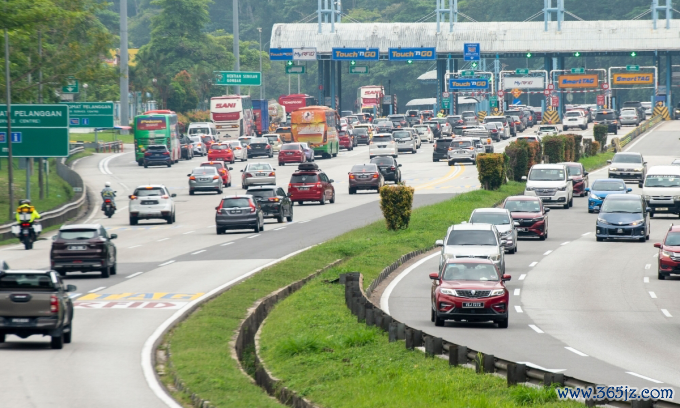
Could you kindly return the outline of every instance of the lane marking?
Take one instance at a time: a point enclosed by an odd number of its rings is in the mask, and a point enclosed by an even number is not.
[[[107,287],[99,287],[89,291],[88,293],[94,293],[101,290],[105,289]]]
[[[661,311],[665,316],[671,318],[669,317],[673,317],[672,316],[668,310],[666,309],[661,309]]]
[[[156,242],[160,242],[170,239],[168,238],[164,238],[159,240]]]
[[[396,287],[407,275],[420,266],[424,263],[433,258],[441,254],[437,251],[436,253],[429,255],[413,264],[407,268],[394,279],[387,287],[383,293],[380,300],[380,308],[387,314],[389,314],[389,298],[391,294]]]
[[[545,333],[539,328],[535,325],[531,324],[528,326],[536,332],[540,334],[541,334]]]
[[[590,234],[592,232],[589,232],[582,234],[582,236],[585,236]]]
[[[255,238],[256,238],[260,236],[260,234],[255,234],[257,235],[252,235],[246,238],[250,239]]]
[[[529,266],[529,267],[533,267],[539,263],[537,262],[532,262]]]
[[[453,166],[453,168],[443,177],[434,181],[429,182],[415,187],[414,186],[415,190],[424,189],[430,189],[435,185],[444,183],[455,179],[460,177],[465,171],[465,166]]]
[[[656,253],[652,256],[656,258],[657,256],[658,258],[658,253]]]
[[[229,242],[219,245],[221,246],[225,246],[233,244],[235,242],[231,241],[233,242]]]
[[[649,294],[651,298],[656,299],[657,297],[657,296],[653,291],[649,291]]]
[[[588,355],[575,349],[571,347],[566,347],[564,348],[580,356],[584,357],[588,357]]]
[[[194,231],[190,231],[183,233],[184,234],[190,234],[196,232]]]
[[[287,228],[285,227],[282,227],[278,228],[273,230],[273,231],[277,231]]]
[[[521,307],[522,306],[515,305],[517,306],[514,306],[517,313],[523,313],[523,311]]]
[[[633,372],[626,372],[627,374],[635,376],[639,378],[643,379],[659,384],[663,384],[663,382],[653,379],[649,377],[644,376]]]
[[[546,251],[543,255],[546,256],[550,254],[550,253],[554,251],[551,250]]]
[[[651,268],[651,264],[646,264],[645,266],[645,270],[649,270]]]
[[[195,255],[206,251],[205,249],[201,250],[200,250],[193,253],[190,255]]]
[[[303,221],[299,221],[298,223],[300,224],[309,222],[312,220],[307,220]]]
[[[175,262],[175,260],[171,260],[162,264],[158,265],[160,267],[168,265]]]
[[[136,245],[134,246],[128,247],[128,249],[131,249],[143,246],[141,245]]]
[[[519,280],[524,280],[526,276],[526,274],[521,274],[519,278]]]
[[[649,283],[649,277],[644,277],[643,280],[644,283]]]
[[[566,369],[549,369],[530,362],[519,362],[516,364],[525,364],[526,366],[540,370],[546,371],[554,373],[558,373],[564,371],[566,371]]]
[[[211,225],[207,227],[205,228],[214,228],[215,226],[216,225]]]
[[[80,293],[70,293],[68,298],[75,299],[81,295]]]
[[[519,296],[520,294],[520,290],[521,290],[520,288],[516,288],[515,290],[514,288],[514,296]]]
[[[130,275],[125,278],[128,279],[129,279],[144,273],[145,272],[137,272],[135,273]]]
[[[559,245],[563,246],[569,244],[569,241],[565,242],[563,242],[563,243]]]

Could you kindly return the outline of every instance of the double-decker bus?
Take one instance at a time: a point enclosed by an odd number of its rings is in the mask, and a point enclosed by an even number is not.
[[[336,157],[339,151],[339,140],[338,133],[339,117],[336,111],[328,107],[322,106],[312,106],[298,109],[292,112],[291,117],[291,128],[294,142],[304,142],[317,153],[325,157]]]
[[[133,125],[133,129],[135,149],[135,159],[139,166],[143,165],[143,160],[148,145],[165,145],[170,152],[172,161],[177,163],[181,157],[181,148],[179,140],[178,118],[175,112],[168,110],[151,110],[135,117]]]
[[[218,97],[212,97],[210,107],[211,119],[215,123],[219,138],[228,137],[255,136],[255,127],[253,117],[253,110],[251,98],[247,95],[226,95]]]

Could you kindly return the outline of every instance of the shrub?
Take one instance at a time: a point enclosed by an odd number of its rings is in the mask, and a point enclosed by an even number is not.
[[[408,227],[412,211],[414,188],[401,184],[394,186],[385,186],[380,189],[380,206],[386,222],[387,229],[392,230],[407,229]]]
[[[505,153],[508,158],[507,161],[507,176],[514,181],[520,181],[522,176],[527,175],[528,155],[528,149],[526,141],[519,140],[509,143],[505,149]]]
[[[583,153],[584,157],[587,157],[592,155],[590,153],[592,149],[592,145],[591,147],[593,140],[590,138],[584,138],[583,141]]]
[[[558,163],[564,161],[565,151],[565,143],[564,139],[560,136],[547,136],[543,138],[543,145],[544,155],[548,156],[548,163]]]
[[[600,149],[600,143],[597,141],[593,141],[590,146],[590,149],[589,156],[595,156],[599,153]]]
[[[573,135],[574,139],[574,145],[575,143],[574,153],[575,151],[574,161],[578,162],[582,156],[583,152],[583,148],[582,144],[583,136],[581,135],[575,134]]]
[[[527,169],[531,168],[535,164],[537,164],[541,162],[542,151],[540,142],[529,142],[528,145],[528,160]]]
[[[505,170],[505,154],[498,154],[492,153],[490,154],[482,154],[477,157],[478,178],[484,189],[489,190],[498,190],[504,182],[506,177]]]
[[[593,129],[594,137],[595,140],[599,143],[599,147],[602,148],[606,145],[608,132],[608,126],[606,125],[595,125]]]
[[[564,161],[569,162],[573,162],[575,157],[575,151],[574,153],[575,146],[575,142],[572,134],[566,134],[560,136],[563,138],[565,154],[564,155]]]

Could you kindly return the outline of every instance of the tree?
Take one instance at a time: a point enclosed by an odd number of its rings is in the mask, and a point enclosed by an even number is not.
[[[198,104],[198,95],[192,83],[191,76],[186,70],[183,70],[174,77],[170,84],[171,92],[168,101],[168,109],[182,113],[196,108]]]

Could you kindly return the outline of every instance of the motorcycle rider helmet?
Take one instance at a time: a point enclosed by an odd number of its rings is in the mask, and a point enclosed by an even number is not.
[[[108,181],[106,182],[105,183],[105,187],[111,187],[111,183]]]
[[[21,200],[20,203],[22,205],[27,204],[25,205],[30,205],[31,203],[30,199],[23,199],[25,200]]]

